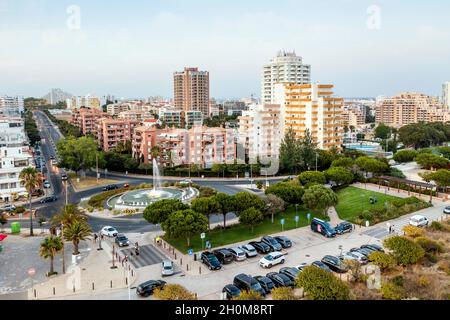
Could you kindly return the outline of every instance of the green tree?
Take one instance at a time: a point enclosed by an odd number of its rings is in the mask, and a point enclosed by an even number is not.
[[[279,157],[280,165],[280,170],[287,173],[294,174],[299,171],[299,170],[303,165],[303,160],[300,155],[299,144],[294,131],[291,126],[289,127],[281,143],[280,148],[280,153]]]
[[[34,192],[40,188],[42,181],[42,176],[35,168],[29,167],[22,170],[19,176],[20,183],[26,190],[28,194],[29,205],[30,215],[30,236],[34,236],[33,229],[33,221],[32,200],[32,196],[33,192]]]
[[[355,165],[355,161],[351,158],[347,157],[343,157],[332,162],[331,167],[342,167],[351,170],[353,169]]]
[[[50,259],[50,268],[49,275],[51,275],[55,274],[54,269],[54,257],[55,257],[57,253],[61,252],[63,245],[60,237],[55,237],[51,236],[44,239],[41,244],[39,253],[42,258],[46,259]]]
[[[63,207],[60,213],[59,213],[52,218],[52,224],[55,225],[59,226],[63,224],[63,225],[67,226],[75,222],[82,222],[86,223],[88,219],[87,215],[83,214],[78,208],[78,206],[73,204],[70,204]]]
[[[405,237],[399,236],[395,236],[384,240],[384,246],[392,251],[392,253],[396,260],[398,264],[406,266],[412,264],[414,264],[424,257],[425,251],[418,244],[411,240]]]
[[[379,175],[384,173],[389,169],[389,165],[384,162],[380,160],[367,157],[360,157],[355,162],[358,167],[362,170],[366,172],[369,172],[375,175]]]
[[[151,170],[152,168],[152,164],[148,163],[145,163],[143,162],[139,164],[138,169],[141,170],[145,170],[145,175],[149,174],[148,173],[148,170]]]
[[[392,129],[384,124],[382,123],[378,125],[375,130],[375,137],[380,139],[385,140],[389,139],[391,136]]]
[[[97,157],[101,157],[101,153],[98,152],[98,148],[97,144],[94,139],[90,137],[85,136],[78,138],[70,137],[60,140],[57,144],[57,149],[60,160],[59,165],[63,168],[72,170],[78,173],[80,170],[84,176],[86,170],[90,169],[96,165]]]
[[[417,151],[413,150],[402,150],[395,153],[395,154],[393,158],[396,162],[403,163],[411,162],[414,161],[414,160],[417,155]]]
[[[338,198],[336,194],[330,189],[326,187],[319,185],[314,185],[307,189],[304,194],[302,198],[303,202],[309,209],[322,211],[321,212],[326,215],[328,208],[338,205]]]
[[[369,261],[380,268],[380,270],[384,271],[389,270],[393,268],[397,265],[396,260],[391,254],[380,252],[377,251],[372,253],[369,256]]]
[[[448,168],[450,161],[443,157],[433,154],[423,153],[416,156],[415,161],[424,169],[430,170],[431,169],[441,169]]]
[[[286,202],[281,198],[273,194],[269,194],[264,198],[265,206],[265,213],[271,216],[272,225],[274,222],[274,217],[276,213],[285,211],[286,206]]]
[[[253,234],[254,228],[254,226],[259,224],[263,222],[264,218],[264,216],[260,210],[253,208],[255,207],[250,207],[242,212],[239,216],[239,220],[241,224],[245,225],[250,227]]]
[[[199,189],[200,194],[198,195],[201,197],[213,197],[217,192],[214,188],[203,186]]]
[[[449,125],[441,123],[414,123],[401,127],[398,132],[399,136],[399,140],[407,147],[412,147],[415,149],[430,147],[434,145],[438,145],[444,142],[449,140]]]
[[[326,172],[325,170],[325,175],[328,181],[332,181],[336,183],[338,186],[351,184],[353,181],[354,177],[353,173],[349,170],[345,168],[341,167],[336,167],[328,169]]]
[[[277,196],[282,199],[289,204],[302,204],[302,197],[304,193],[304,189],[300,185],[287,182],[281,182],[276,184],[275,184],[266,189],[265,194],[267,195],[272,194]]]
[[[439,153],[441,153],[446,159],[450,159],[450,147],[439,147],[438,149]]]
[[[210,216],[219,212],[220,208],[220,205],[213,196],[209,198],[198,198],[193,200],[191,204],[191,209],[206,216],[208,219],[208,227],[209,231],[211,229]]]
[[[300,159],[303,159],[304,164],[302,168],[304,170],[310,170],[315,167],[316,163],[316,156],[318,156],[317,151],[318,153],[317,145],[309,129],[306,129],[303,138],[299,140],[298,145],[299,143],[299,149]]]
[[[222,174],[224,177],[227,167],[225,164],[220,164],[216,163],[218,164],[213,164],[212,168],[211,166],[211,171],[218,174],[217,175],[218,177]]]
[[[74,247],[73,251],[73,255],[79,255],[79,245],[80,241],[88,240],[92,233],[90,226],[86,222],[76,221],[63,228],[65,229],[63,234],[66,241],[71,241]]]
[[[189,209],[189,206],[177,199],[165,199],[158,201],[151,204],[144,210],[143,216],[149,223],[154,224],[161,224],[166,221],[171,214],[177,211]]]
[[[350,300],[350,290],[347,284],[332,274],[315,266],[309,266],[304,268],[296,280],[296,287],[303,288],[307,295],[308,299],[315,300]]]
[[[302,172],[299,176],[299,181],[303,184],[301,185],[306,185],[316,183],[322,185],[326,184],[326,178],[324,174],[324,173],[316,171],[305,171],[307,172]]]
[[[166,221],[162,222],[161,227],[162,225],[163,230],[168,233],[169,237],[174,238],[180,238],[184,237],[187,241],[187,245],[190,246],[190,240],[192,236],[198,235],[208,230],[208,221],[206,217],[202,214],[189,209],[186,210],[182,210],[171,213]]]
[[[236,210],[236,201],[234,196],[228,195],[224,193],[218,193],[214,196],[219,205],[219,210],[222,215],[223,215],[223,219],[224,225],[223,224],[224,230],[226,227],[226,218],[227,214]]]
[[[152,159],[157,159],[159,156],[161,151],[160,147],[155,145],[151,149],[151,153]]]
[[[265,203],[264,202],[261,198],[254,194],[247,192],[240,192],[235,195],[235,207],[237,215],[241,214],[245,210],[250,208],[254,208],[259,211],[263,211],[265,207]]]

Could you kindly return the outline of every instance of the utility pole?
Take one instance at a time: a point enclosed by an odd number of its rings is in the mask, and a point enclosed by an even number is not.
[[[316,173],[318,170],[318,154],[316,151]]]
[[[65,253],[64,246],[65,248],[64,239],[64,225],[62,222],[61,227],[61,231],[62,247],[62,271],[64,275],[65,273]]]
[[[65,203],[67,207],[68,204],[68,188],[67,184],[68,186],[68,182],[67,179],[64,183],[65,187]]]
[[[99,182],[99,173],[98,169],[99,171],[98,164],[98,153],[96,153],[96,175],[97,185]]]

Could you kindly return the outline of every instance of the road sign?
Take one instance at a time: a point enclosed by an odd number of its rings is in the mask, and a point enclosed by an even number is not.
[[[188,255],[191,256],[194,254],[193,249],[188,249]]]
[[[308,222],[311,218],[311,213],[308,213],[307,216]]]
[[[299,216],[295,216],[295,222],[297,222],[298,224],[299,220]]]
[[[281,225],[284,225],[285,223],[285,219],[281,219]]]
[[[205,233],[201,233],[200,237],[202,238],[200,239],[205,239],[206,238],[206,234]]]
[[[36,274],[36,270],[33,268],[29,268],[28,270],[28,274],[31,278],[32,277]]]

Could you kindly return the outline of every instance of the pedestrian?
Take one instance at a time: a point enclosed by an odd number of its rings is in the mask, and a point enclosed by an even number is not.
[[[104,235],[102,233],[101,236],[100,235],[102,242],[104,238]]]
[[[135,255],[138,256],[139,256],[140,252],[139,254],[139,246],[137,241],[135,244]]]
[[[96,234],[94,234],[94,243],[97,243],[98,235]]]

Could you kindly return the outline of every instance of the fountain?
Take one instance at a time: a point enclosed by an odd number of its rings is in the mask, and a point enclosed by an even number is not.
[[[171,188],[162,188],[161,176],[157,161],[154,158],[153,163],[153,189],[143,189],[130,191],[123,194],[112,197],[107,202],[108,208],[121,210],[130,209],[141,211],[154,202],[165,199],[179,199],[183,201],[188,201],[194,198],[198,195],[198,190],[190,187],[185,189]]]

